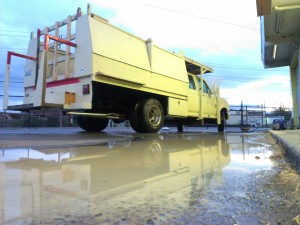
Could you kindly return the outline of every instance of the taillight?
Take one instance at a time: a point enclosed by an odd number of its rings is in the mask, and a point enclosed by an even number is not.
[[[88,84],[84,84],[83,87],[83,93],[82,91],[83,95],[91,94],[90,93],[90,85]]]

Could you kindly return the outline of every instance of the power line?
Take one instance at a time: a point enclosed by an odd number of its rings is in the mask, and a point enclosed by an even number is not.
[[[0,30],[0,32],[6,32],[17,33],[30,34],[30,32],[23,31],[9,30]]]
[[[180,14],[188,15],[194,17],[196,17],[202,19],[211,21],[228,25],[233,26],[235,26],[241,28],[248,29],[256,31],[259,31],[259,29],[242,25],[228,22],[211,18],[201,16],[187,12],[181,11],[176,10],[163,7],[155,5],[154,5],[147,3],[141,3],[140,1],[140,4],[143,4],[152,7],[157,8],[168,11],[174,12]]]
[[[225,68],[229,69],[244,70],[254,70],[259,71],[259,70],[263,71],[267,69],[264,68],[256,67],[238,66],[240,65],[220,65],[208,64],[210,65],[214,68]],[[285,72],[288,70],[282,70],[278,69],[276,70],[271,70],[274,71],[281,72]]]
[[[264,78],[254,77],[248,78],[250,77],[237,77],[225,76],[215,75],[211,76],[210,77],[207,73],[206,76],[207,78],[208,76],[211,78],[224,78],[226,80],[237,81],[242,82],[251,81],[260,80],[264,80]]]
[[[8,83],[19,84],[24,84],[24,82],[15,81],[11,81]],[[4,83],[6,81],[0,81],[0,83]]]
[[[240,69],[257,70],[266,70],[265,68],[261,67],[250,66],[242,65],[226,64],[217,63],[213,62],[207,62],[203,61],[204,64],[210,65],[210,66],[215,68],[216,67],[225,68],[236,69]],[[285,72],[288,70],[282,69],[272,69],[272,71],[276,71]]]
[[[1,50],[6,50],[6,49],[10,50],[14,49],[15,50],[27,50],[27,48],[12,48],[4,47],[0,47]]]
[[[17,31],[13,30],[0,30],[0,37],[4,37],[17,38],[29,38],[30,36],[30,32]]]
[[[0,34],[1,38],[2,36],[13,37],[24,38],[28,38],[28,36],[27,35],[23,35],[19,34],[20,35],[12,34]]]
[[[21,98],[19,97],[23,97],[25,96],[19,95],[12,95],[14,96],[10,95],[7,97],[16,97]],[[1,94],[0,97],[1,97],[5,96]]]
[[[22,60],[15,59],[12,61],[22,63],[26,61],[26,59],[22,59],[24,60],[20,59]],[[0,59],[0,61],[5,61],[6,63],[7,59]],[[25,54],[25,53],[24,52],[24,54]]]

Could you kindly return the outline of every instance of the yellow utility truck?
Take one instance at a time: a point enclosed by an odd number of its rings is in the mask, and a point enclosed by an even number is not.
[[[207,122],[218,124],[218,131],[223,132],[225,121],[229,115],[229,107],[227,101],[219,97],[219,90],[215,86],[212,91],[203,78],[204,73],[211,73],[213,69],[180,54],[175,54],[154,45],[151,39],[144,40],[125,31],[111,24],[105,19],[91,12],[90,6],[88,6],[87,14],[83,15],[80,7],[75,15],[69,16],[64,20],[42,30],[38,29],[36,33],[32,32],[27,55],[12,52],[8,52],[3,102],[3,109],[24,111],[26,110],[60,108],[69,114],[76,115],[79,126],[86,131],[100,131],[106,128],[110,118],[115,122],[129,121],[132,128],[137,132],[154,133],[159,131],[165,123],[177,125],[180,132],[184,124],[203,124]],[[10,64],[13,56],[26,59],[24,74],[24,99],[22,105],[9,105]]]

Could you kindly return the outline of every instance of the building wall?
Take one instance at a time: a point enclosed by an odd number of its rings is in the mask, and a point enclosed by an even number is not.
[[[246,116],[246,112],[244,109],[243,114],[243,124],[249,124],[254,127],[259,126],[266,125],[268,122],[265,116],[265,112],[263,112],[260,110],[254,111],[252,110],[248,112],[248,116]],[[230,111],[230,117],[228,121],[227,120],[227,124],[232,125],[240,125],[242,121],[241,120],[241,112],[239,111]],[[258,113],[255,113],[256,112]],[[255,115],[256,114],[258,115]]]
[[[299,118],[300,106],[300,101],[299,103],[300,97],[300,81],[299,83],[300,79],[300,70],[299,68],[300,64],[298,61],[298,65],[296,71],[296,85],[297,99],[298,105],[297,103],[298,112],[298,116]],[[298,59],[299,61],[299,56]],[[299,50],[298,52],[300,52]]]
[[[298,48],[297,52],[294,53],[294,57],[292,57],[290,64],[290,76],[291,88],[293,104],[292,116],[294,119],[294,123],[295,127],[299,127],[300,105],[300,67],[299,69],[300,64],[299,60],[300,58],[299,56],[300,52]]]

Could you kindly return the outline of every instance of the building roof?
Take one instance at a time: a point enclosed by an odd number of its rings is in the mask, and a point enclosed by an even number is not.
[[[297,62],[297,51],[299,47],[300,35],[300,0],[256,0],[257,6],[257,15],[261,17],[261,51],[262,59],[263,63],[266,68],[270,68],[284,66],[288,66],[293,64]]]

